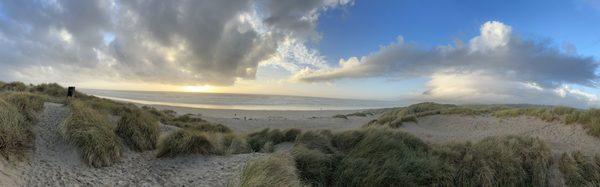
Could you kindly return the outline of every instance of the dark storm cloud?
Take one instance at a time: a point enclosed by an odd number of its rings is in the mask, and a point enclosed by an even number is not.
[[[212,0],[182,0],[174,1],[152,0],[97,1],[63,0],[22,1],[18,0],[0,1],[0,55],[4,56],[0,61],[0,72],[5,80],[19,76],[35,76],[30,78],[38,81],[43,78],[35,77],[36,72],[44,68],[51,74],[86,72],[80,76],[91,79],[124,80],[136,80],[166,83],[185,84],[192,83],[230,85],[238,78],[249,79],[254,78],[258,63],[272,57],[282,39],[286,37],[305,37],[299,33],[312,33],[317,20],[318,11],[341,4],[336,1],[315,1],[306,6],[297,7],[297,1],[241,0],[216,1]],[[256,8],[262,5],[271,7],[263,11]],[[284,21],[291,23],[296,22],[293,27],[279,22]],[[279,7],[287,7],[284,12]]]

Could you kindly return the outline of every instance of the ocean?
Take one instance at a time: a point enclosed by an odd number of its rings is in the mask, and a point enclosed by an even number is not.
[[[114,100],[153,105],[161,105],[196,108],[227,109],[254,110],[348,110],[363,109],[386,108],[401,106],[404,104],[399,101],[365,100],[312,97],[295,96],[273,95],[243,94],[214,93],[167,92],[147,91],[120,91],[110,90],[82,89],[81,92],[100,97]]]

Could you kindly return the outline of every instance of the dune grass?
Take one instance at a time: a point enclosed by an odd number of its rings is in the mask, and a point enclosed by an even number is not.
[[[201,154],[213,154],[220,155],[239,154],[250,153],[252,151],[244,136],[233,133],[226,133],[212,132],[202,131],[187,129],[189,131],[198,133],[203,134],[205,138],[209,141],[213,148],[211,152],[203,153]]]
[[[182,129],[177,130],[177,131],[167,135],[159,140],[158,147],[157,157],[173,157],[178,155],[193,154],[212,154],[216,152],[215,147],[210,141],[209,138],[205,132]]]
[[[272,149],[267,146],[268,149],[264,149],[265,145],[269,145],[271,146],[284,142],[289,141],[293,141],[292,138],[295,133],[296,132],[291,132],[285,133],[279,129],[271,129],[267,128],[260,131],[248,134],[247,136],[249,145],[252,150],[257,152],[259,151],[266,152],[270,152],[268,151]],[[290,136],[286,136],[286,134],[288,135]],[[297,130],[292,130],[295,131]]]
[[[176,117],[176,112],[172,110],[159,110],[153,107],[149,106],[142,106],[141,109],[149,113],[161,122],[166,124],[167,123]]]
[[[4,83],[1,88],[0,86],[0,91],[7,91],[22,92],[26,91],[30,88],[27,85],[21,82],[11,82],[9,83]]]
[[[140,110],[133,110],[122,116],[116,128],[116,134],[122,138],[128,146],[134,150],[139,151],[152,150],[156,148],[157,140],[160,134],[159,124],[157,120],[144,111]]]
[[[34,135],[31,129],[31,124],[27,122],[25,118],[21,115],[16,107],[0,98],[0,155],[8,159],[15,158],[20,158],[23,156],[24,150],[33,146]]]
[[[448,115],[489,115],[500,118],[516,117],[521,116],[528,116],[537,118],[549,122],[554,122],[556,121],[568,124],[578,123],[585,127],[588,133],[593,136],[600,137],[600,109],[592,109],[584,110],[561,106],[547,106],[525,105],[467,105],[463,106],[442,104],[427,102],[412,105],[400,108],[390,109],[384,112],[379,118],[368,123],[364,127],[377,126],[382,126],[395,128],[399,127],[406,122],[418,122],[419,118],[426,116],[441,114]]]
[[[311,131],[305,132],[297,138],[292,153],[300,178],[304,183],[316,186],[393,186],[401,184],[408,186],[547,186],[551,154],[549,148],[540,139],[513,136],[488,138],[476,143],[459,143],[444,145],[430,145],[407,133],[388,128],[366,128],[364,129],[332,133],[325,131]]]
[[[593,157],[584,155],[580,152],[574,152],[572,153],[564,153],[561,157],[559,163],[559,168],[563,174],[567,185],[570,186],[600,186],[600,154]]]
[[[444,160],[450,163],[453,167],[453,176],[455,185],[478,186],[547,186],[550,172],[549,168],[552,160],[550,150],[546,144],[539,139],[535,138],[511,136],[505,137],[490,137],[474,144],[468,143],[444,145],[437,148],[436,152]]]
[[[44,103],[47,99],[47,98],[41,95],[24,92],[8,92],[0,95],[0,99],[1,98],[10,103],[14,105],[25,118],[25,119],[31,123],[35,122],[37,118],[37,113],[43,109]]]
[[[122,153],[122,149],[120,140],[111,127],[106,116],[86,105],[87,104],[77,100],[72,100],[69,104],[71,108],[71,113],[60,126],[61,131],[63,136],[69,143],[78,148],[84,162],[91,166],[96,167],[110,166],[121,159]]]
[[[297,171],[294,165],[293,159],[285,155],[276,154],[274,155],[249,161],[242,170],[239,180],[233,186],[253,187],[258,186],[271,187],[282,186],[297,187],[304,186],[298,179]]]
[[[230,128],[224,125],[220,124],[214,124],[207,121],[201,118],[188,114],[175,117],[174,115],[165,113],[169,111],[161,111],[155,110],[155,116],[158,117],[162,116],[161,121],[165,124],[174,126],[186,129],[209,132],[225,133],[229,133],[234,132]]]

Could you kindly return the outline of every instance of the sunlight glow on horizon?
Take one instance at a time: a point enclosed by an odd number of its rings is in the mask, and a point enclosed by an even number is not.
[[[209,85],[205,85],[201,86],[185,86],[181,87],[181,91],[186,92],[193,92],[210,93],[214,93],[215,91],[214,87],[213,87]]]

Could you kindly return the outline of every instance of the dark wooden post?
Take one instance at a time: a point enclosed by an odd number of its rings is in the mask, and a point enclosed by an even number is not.
[[[69,87],[68,86],[68,90],[67,97],[74,97],[75,95],[75,87],[71,87],[73,86]]]

